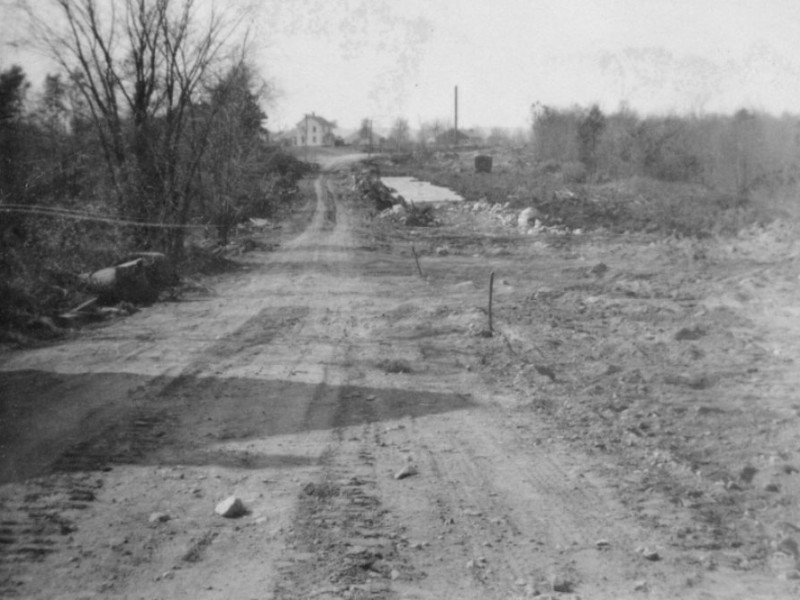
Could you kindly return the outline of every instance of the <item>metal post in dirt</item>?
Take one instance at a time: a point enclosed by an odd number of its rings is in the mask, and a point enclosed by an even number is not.
[[[416,264],[418,272],[420,277],[424,279],[424,276],[422,272],[417,254],[413,245],[411,247],[412,251]]]
[[[493,335],[492,310],[493,298],[493,294],[494,272],[491,272],[490,277],[489,295],[488,308],[488,333],[490,336]]]

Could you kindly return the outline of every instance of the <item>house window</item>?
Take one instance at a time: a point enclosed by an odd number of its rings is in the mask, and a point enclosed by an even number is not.
[[[312,131],[315,132],[316,132],[316,126],[312,126]]]
[[[316,143],[316,136],[313,136],[312,143]]]

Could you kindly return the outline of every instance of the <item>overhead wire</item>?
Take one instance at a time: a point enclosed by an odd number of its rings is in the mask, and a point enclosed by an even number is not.
[[[16,204],[0,204],[0,212],[14,213],[65,218],[74,220],[100,222],[115,225],[170,229],[206,229],[211,225],[191,224],[175,224],[151,222],[127,219],[123,219],[67,209],[38,205]]]

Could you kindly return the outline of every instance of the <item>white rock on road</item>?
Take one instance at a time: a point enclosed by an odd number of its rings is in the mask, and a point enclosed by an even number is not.
[[[242,500],[235,496],[230,496],[216,505],[215,509],[215,513],[226,518],[236,518],[242,516],[247,512]]]

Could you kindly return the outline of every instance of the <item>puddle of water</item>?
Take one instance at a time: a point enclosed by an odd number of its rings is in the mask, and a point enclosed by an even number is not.
[[[412,177],[381,177],[382,180],[385,185],[395,190],[407,200],[415,204],[430,203],[454,202],[463,201],[462,197],[448,188],[434,185],[428,182],[418,180]]]

